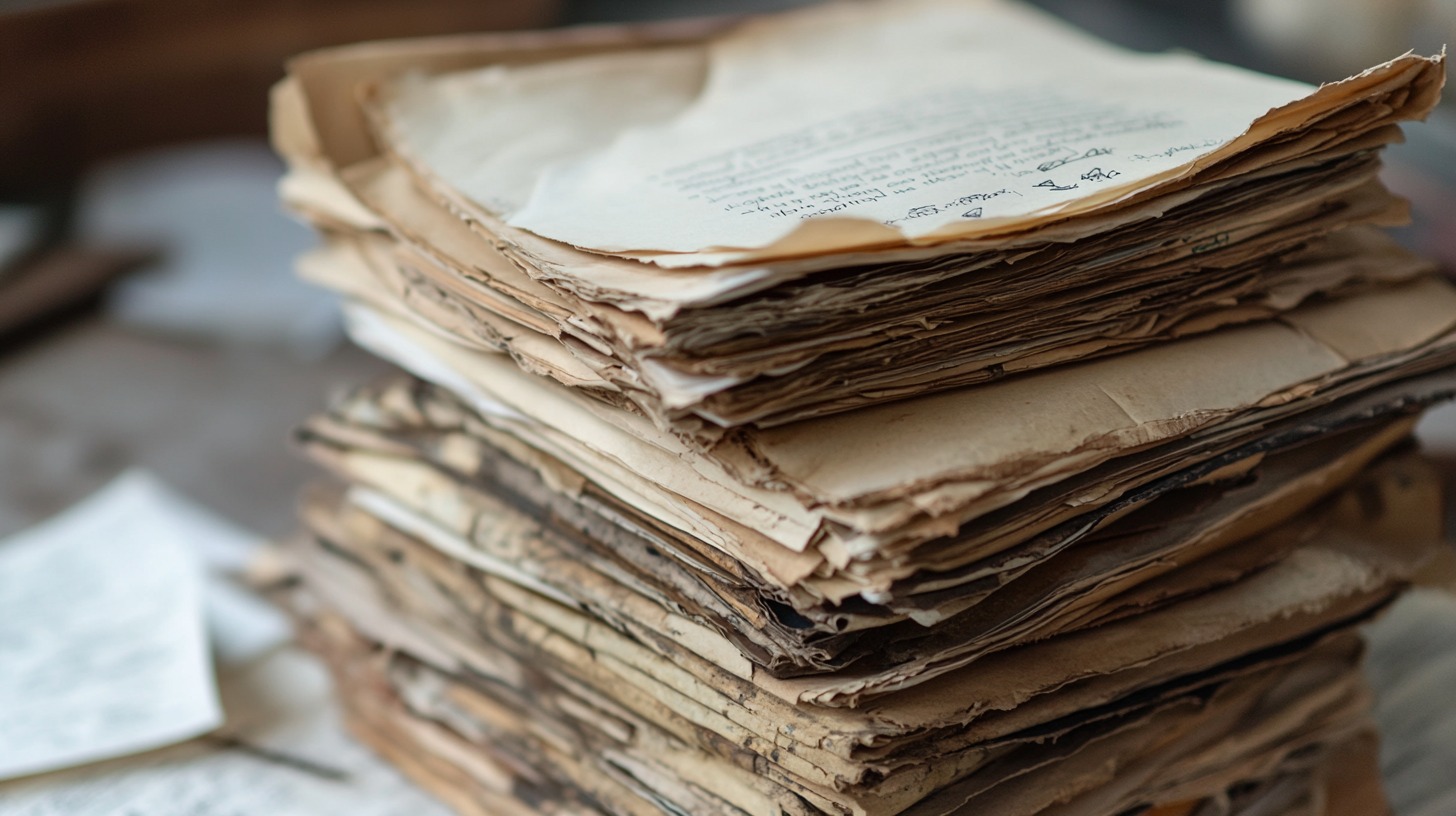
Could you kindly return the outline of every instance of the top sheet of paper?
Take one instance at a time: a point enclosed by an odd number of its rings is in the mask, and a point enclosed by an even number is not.
[[[39,208],[12,206],[0,206],[0,277],[4,276],[11,264],[29,250],[42,232],[42,216]]]
[[[222,723],[203,621],[201,570],[195,553],[171,521],[160,487],[146,475],[131,473],[67,513],[0,544],[0,700],[0,780],[157,748],[205,733]]]
[[[919,0],[908,2],[835,5],[753,22],[706,46],[662,52],[632,52],[404,83],[395,89],[389,115],[403,146],[450,184],[522,229],[574,245],[678,265],[683,261],[646,255],[778,247],[787,253],[986,231],[1011,220],[1116,198],[1144,187],[1233,141],[1270,110],[1310,95],[1311,87],[1181,55],[1140,55],[1100,43],[1037,12],[998,0]]]

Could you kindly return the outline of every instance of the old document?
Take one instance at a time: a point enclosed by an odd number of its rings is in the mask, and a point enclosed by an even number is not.
[[[1118,813],[1361,816],[1384,812],[1357,627],[1391,604],[1441,539],[1439,480],[1408,440],[1421,412],[1456,393],[1456,289],[1384,235],[1408,210],[1380,181],[1380,151],[1438,102],[1444,58],[1404,55],[1319,89],[1182,56],[1122,52],[1009,0],[834,3],[775,17],[672,27],[382,43],[303,56],[275,95],[275,141],[291,163],[286,202],[318,227],[325,244],[299,262],[306,278],[342,293],[352,339],[405,371],[362,387],[299,427],[298,445],[330,475],[300,503],[307,534],[289,543],[302,578],[287,591],[303,640],[331,665],[354,733],[464,814],[1095,815]]]
[[[825,217],[855,220],[835,227],[837,239],[860,245],[988,229],[997,222],[1065,209],[1078,201],[1128,194],[1231,143],[1268,111],[1309,95],[1311,87],[1175,55],[1139,55],[1094,42],[1027,8],[997,2],[955,3],[922,0],[912,15],[901,4],[853,5],[750,25],[701,49],[685,52],[638,52],[514,69],[492,68],[472,79],[412,90],[397,107],[420,155],[473,199],[500,208],[513,226],[577,246],[607,252],[694,252],[765,247],[782,240],[810,218],[820,236],[830,229]],[[541,135],[563,111],[603,121],[592,149],[575,142],[553,155],[541,149]],[[484,173],[466,159],[492,155],[502,172]],[[625,83],[638,92],[625,109],[611,89]],[[534,169],[535,187],[524,201],[516,200],[525,186],[523,167]],[[684,92],[683,80],[703,80],[695,96]],[[540,87],[547,93],[526,97],[521,89]],[[568,107],[565,93],[584,101]]]

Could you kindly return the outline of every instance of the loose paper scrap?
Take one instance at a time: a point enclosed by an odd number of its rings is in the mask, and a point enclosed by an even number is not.
[[[152,749],[207,733],[222,723],[204,623],[202,573],[196,554],[155,496],[160,488],[151,477],[133,471],[61,515],[0,543],[0,704],[0,778],[22,776]]]
[[[11,816],[319,816],[330,813],[354,816],[447,816],[450,811],[350,737],[343,728],[325,671],[315,658],[292,646],[274,651],[238,670],[225,672],[220,682],[230,716],[229,738],[194,741],[140,757],[133,757],[28,779],[0,782],[0,813]]]
[[[209,643],[220,668],[246,663],[287,642],[291,637],[291,626],[282,612],[245,588],[241,583],[264,548],[263,538],[236,525],[174,491],[156,478],[137,476],[143,487],[137,491],[135,500],[146,507],[145,512],[164,520],[199,558],[206,571],[206,585],[203,592]]]

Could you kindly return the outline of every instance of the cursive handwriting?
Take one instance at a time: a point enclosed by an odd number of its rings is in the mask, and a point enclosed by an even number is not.
[[[1070,163],[1100,156],[1110,155],[1113,151],[1109,148],[1098,148],[1094,147],[1080,154],[1073,154],[1044,162],[1036,166],[1040,172],[1047,172]]]

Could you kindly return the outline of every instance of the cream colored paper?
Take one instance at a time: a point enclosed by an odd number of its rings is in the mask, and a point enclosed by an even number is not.
[[[422,92],[411,84],[398,89],[392,116],[411,151],[465,194],[538,235],[599,251],[691,253],[722,248],[745,249],[774,245],[811,218],[823,243],[865,244],[985,231],[997,222],[1060,210],[1092,196],[1108,200],[1128,194],[1229,144],[1268,111],[1309,95],[1310,87],[1176,55],[1140,55],[1109,47],[1023,7],[990,0],[841,4],[747,25],[697,54],[640,52],[446,78]],[[563,114],[579,130],[600,134],[598,144],[548,149],[564,129]],[[508,173],[493,173],[503,155],[516,158]],[[694,96],[693,81],[706,70],[707,84]],[[637,92],[623,103],[623,85]],[[579,101],[564,110],[560,96]]]
[[[825,510],[807,512],[815,499],[832,506],[902,499],[948,483],[964,486],[963,502],[994,489],[1030,462],[1091,465],[1124,451],[1178,436],[1229,417],[1266,400],[1277,405],[1312,382],[1334,376],[1357,361],[1341,354],[1371,354],[1364,362],[1372,365],[1426,344],[1448,345],[1456,314],[1456,290],[1440,280],[1426,279],[1361,298],[1304,307],[1284,321],[1242,326],[1089,363],[755,433],[744,440],[742,461],[725,449],[699,455],[645,421],[526,374],[504,356],[474,354],[438,341],[368,309],[351,309],[351,334],[358,343],[420,375],[466,396],[485,416],[531,419],[515,433],[555,433],[561,446],[596,448],[674,490],[716,508],[731,508],[708,494],[732,492],[778,510],[780,517],[764,517],[755,524],[813,523]],[[793,488],[806,506],[800,512],[757,485],[748,467],[766,468],[760,479]],[[657,459],[651,467],[630,460],[639,456]]]

